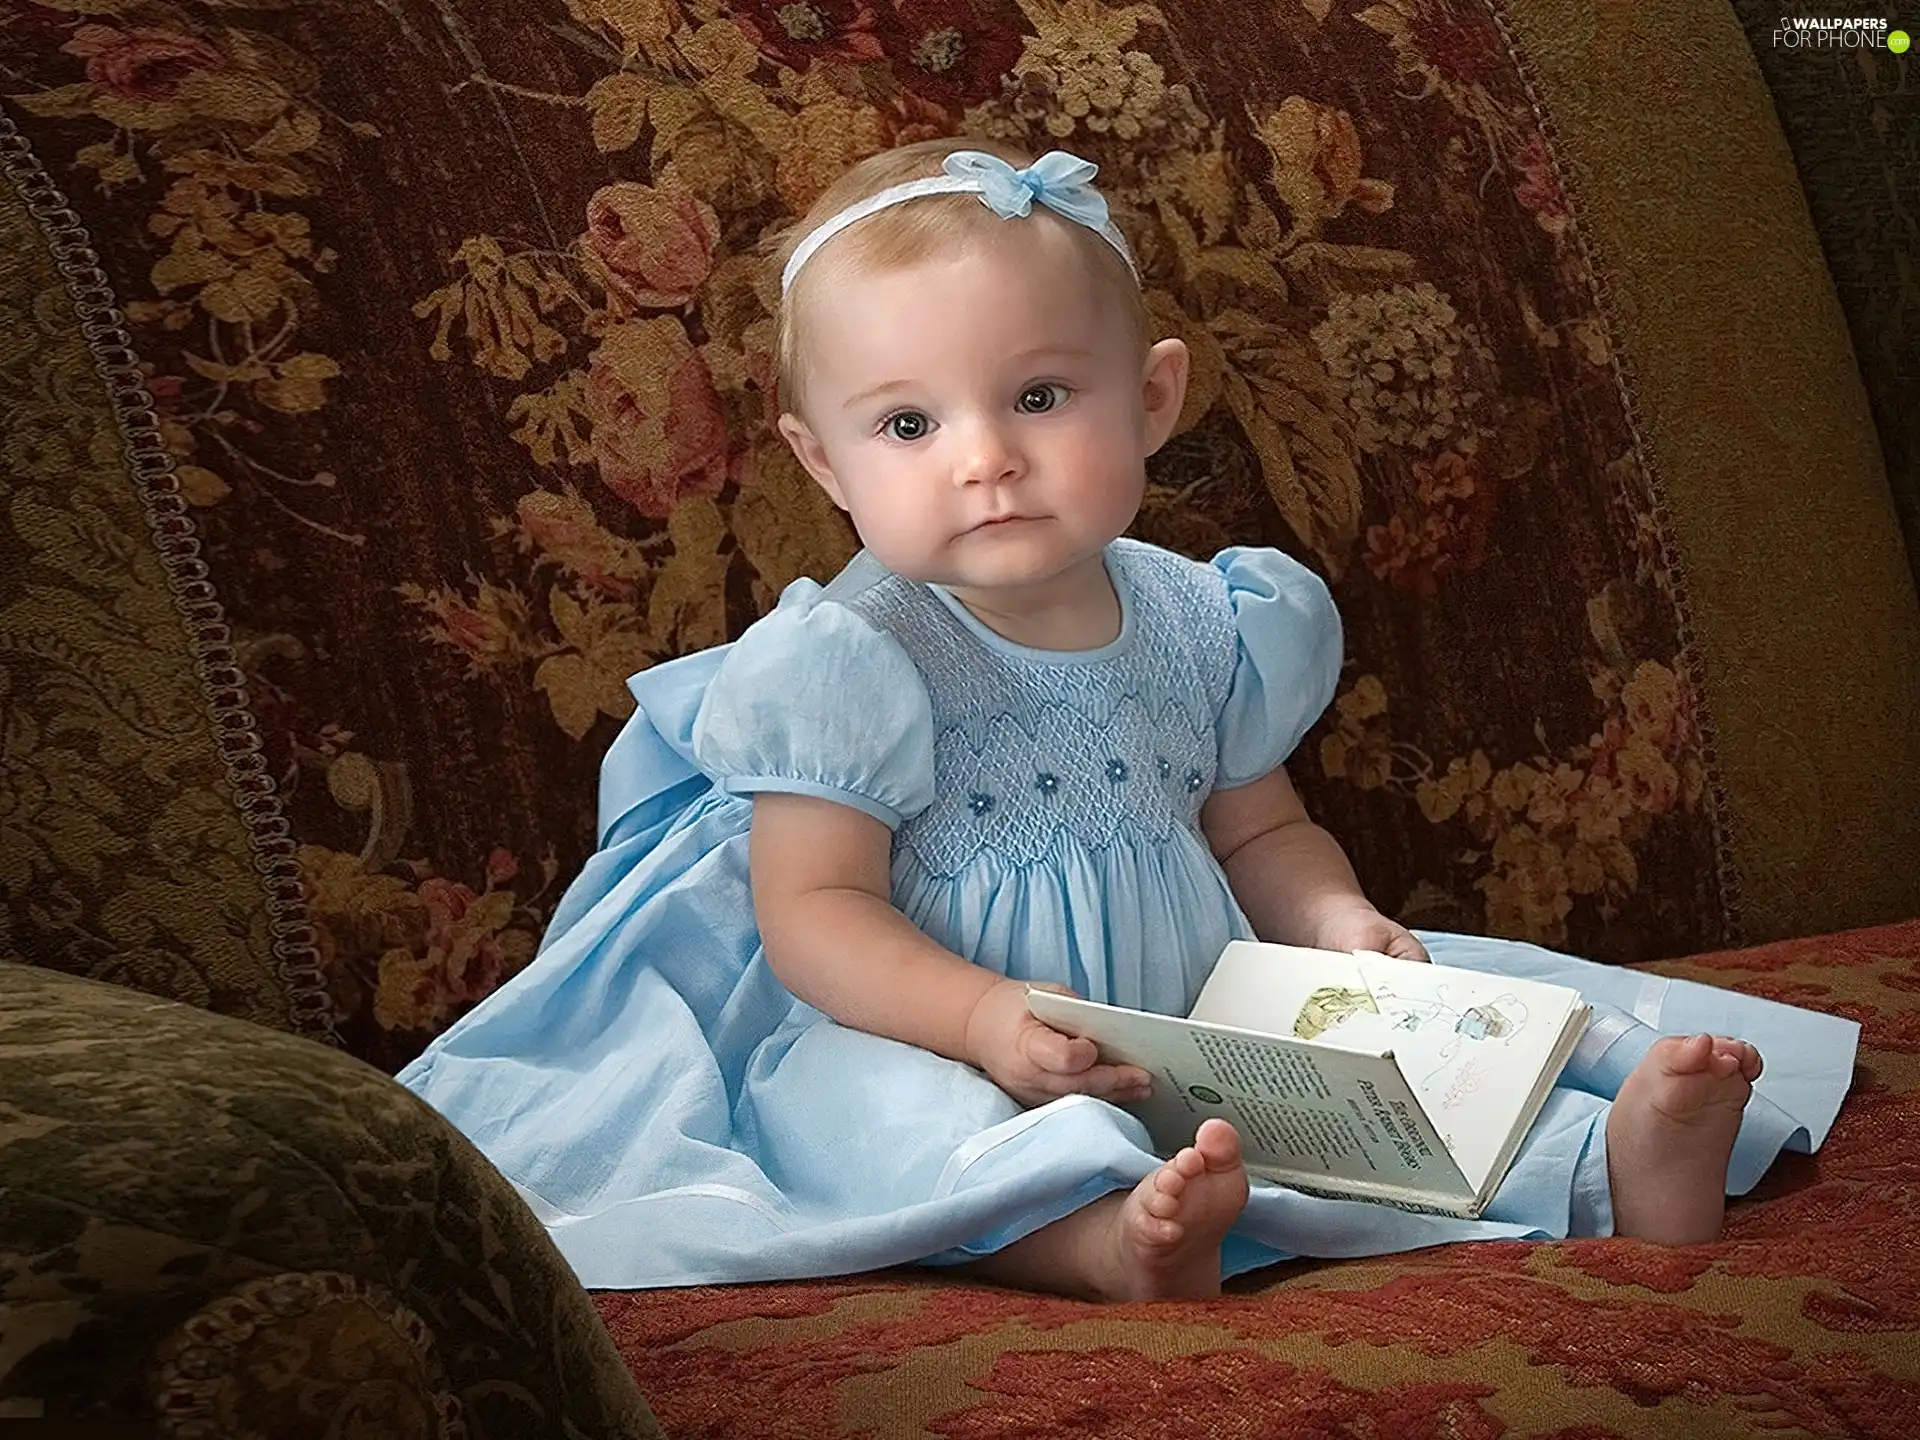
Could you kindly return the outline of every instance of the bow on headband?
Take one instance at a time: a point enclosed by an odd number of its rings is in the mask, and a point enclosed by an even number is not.
[[[981,200],[1003,218],[1025,217],[1036,200],[1065,217],[1097,232],[1109,224],[1108,202],[1090,184],[1098,168],[1093,162],[1055,149],[1024,169],[1016,169],[1003,159],[981,151],[958,151],[946,158],[943,168],[950,177],[977,182]]]
[[[944,174],[905,182],[880,191],[838,212],[809,233],[794,250],[782,273],[782,294],[789,290],[802,267],[820,248],[846,228],[878,212],[911,199],[940,194],[974,193],[1002,219],[1029,216],[1035,201],[1100,235],[1138,276],[1124,238],[1111,222],[1107,202],[1091,185],[1098,166],[1062,150],[1049,152],[1031,165],[1018,169],[996,156],[972,149],[950,154],[943,163]]]

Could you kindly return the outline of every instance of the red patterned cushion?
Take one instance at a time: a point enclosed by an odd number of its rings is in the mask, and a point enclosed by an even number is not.
[[[1920,1433],[1920,1126],[1920,921],[1697,957],[1648,967],[1850,1016],[1864,1026],[1855,1088],[1820,1154],[1785,1157],[1753,1196],[1733,1204],[1723,1240],[1674,1250],[1624,1240],[1476,1244],[1369,1261],[1291,1265],[1243,1279],[1221,1301],[1099,1306],[905,1272],[833,1282],[598,1295],[599,1308],[666,1430],[680,1440],[927,1435],[959,1440],[1184,1440],[1188,1437],[1378,1437],[1382,1440],[1485,1440],[1521,1435],[1583,1440],[1754,1435],[1910,1438]]]

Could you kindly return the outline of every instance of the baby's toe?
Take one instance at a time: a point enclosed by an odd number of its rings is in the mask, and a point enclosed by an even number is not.
[[[1175,1170],[1185,1179],[1192,1179],[1204,1173],[1208,1167],[1205,1156],[1195,1147],[1187,1146],[1178,1151],[1170,1163],[1170,1168]]]
[[[1681,1037],[1666,1037],[1656,1043],[1647,1059],[1657,1061],[1660,1068],[1671,1074],[1678,1075],[1710,1072],[1715,1052],[1713,1038],[1705,1033]]]
[[[1732,1058],[1739,1073],[1749,1081],[1757,1080],[1764,1067],[1763,1059],[1755,1046],[1746,1041],[1732,1037],[1716,1036],[1714,1040],[1714,1049],[1716,1056],[1724,1055]]]

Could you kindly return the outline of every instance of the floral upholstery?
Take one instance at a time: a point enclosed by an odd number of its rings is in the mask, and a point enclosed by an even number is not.
[[[0,966],[0,1401],[166,1416],[183,1437],[249,1418],[290,1437],[385,1394],[389,1433],[649,1433],[583,1298],[479,1157],[325,1043],[389,1072],[525,961],[592,839],[596,768],[640,668],[736,634],[795,576],[831,574],[855,541],[775,438],[763,245],[847,162],[892,142],[965,130],[1088,153],[1138,251],[1154,316],[1193,348],[1196,379],[1176,436],[1154,463],[1138,534],[1196,555],[1230,542],[1278,544],[1328,577],[1349,626],[1341,691],[1292,770],[1380,903],[1412,922],[1532,938],[1614,961],[1661,960],[1872,1020],[1864,1081],[1828,1153],[1738,1212],[1727,1245],[1673,1256],[1624,1246],[1497,1248],[1281,1273],[1214,1311],[1099,1312],[919,1279],[601,1298],[600,1312],[676,1434],[882,1433],[904,1403],[929,1434],[1113,1434],[1184,1433],[1228,1410],[1331,1433],[1600,1436],[1757,1430],[1909,1435],[1916,1419],[1904,1154],[1915,949],[1907,932],[1797,951],[1711,952],[1920,914],[1920,618],[1899,524],[1913,526],[1916,435],[1897,218],[1914,183],[1889,55],[1774,53],[1758,0],[1571,6],[1538,0],[541,0],[537,3],[12,0],[0,34],[0,952],[38,968]],[[84,1095],[128,1103],[157,1082],[187,1094],[131,1139]],[[97,1207],[116,1144],[112,1187],[172,1207],[151,1227]],[[430,1154],[438,1197],[407,1191]]]
[[[1196,554],[1232,541],[1280,544],[1331,579],[1350,631],[1339,701],[1296,759],[1297,780],[1382,904],[1410,921],[1528,937],[1621,961],[1910,912],[1920,894],[1855,856],[1868,833],[1914,838],[1920,775],[1899,728],[1920,706],[1905,660],[1920,653],[1873,438],[1832,312],[1777,305],[1750,323],[1796,347],[1738,346],[1750,411],[1709,404],[1711,337],[1645,314],[1609,187],[1622,162],[1580,131],[1612,122],[1533,12],[1435,0],[1282,0],[1251,39],[1236,7],[1053,0],[556,0],[547,7],[270,7],[52,0],[15,6],[2,33],[14,198],[9,369],[16,484],[2,629],[24,668],[8,709],[31,803],[7,865],[9,943],[42,961],[258,1018],[271,992],[287,1027],[331,1034],[389,1069],[524,961],[590,841],[595,763],[629,706],[627,674],[738,632],[795,576],[833,572],[854,540],[774,434],[764,243],[851,160],[898,140],[963,130],[1088,153],[1139,251],[1154,317],[1196,357],[1180,432],[1156,461],[1139,534]],[[1822,521],[1888,624],[1875,643],[1844,652],[1782,625],[1837,598],[1778,585],[1804,458],[1759,426],[1780,395],[1823,408],[1825,482],[1864,505]],[[231,899],[216,926],[149,859],[222,772],[247,803],[216,819]],[[181,639],[131,655],[110,626],[46,620],[48,609],[114,611],[97,577],[158,518],[168,541],[136,582],[151,627],[197,585]],[[1796,274],[1815,303],[1831,292],[1810,233],[1776,226],[1756,251],[1725,196],[1680,195],[1678,218],[1758,272]],[[201,683],[223,699],[190,767],[127,750],[160,699]],[[1785,756],[1792,790],[1833,797],[1819,842],[1847,884],[1818,885],[1773,821]],[[1758,95],[1732,16],[1705,8],[1716,82]],[[1798,188],[1789,167],[1734,152],[1756,211]],[[92,394],[73,367],[88,345],[117,378]],[[1722,451],[1757,478],[1745,496],[1723,495]],[[1607,31],[1589,60],[1625,71],[1623,30]],[[1732,498],[1747,529],[1736,547],[1709,523]],[[87,256],[85,281],[49,268],[47,245]],[[1750,563],[1770,565],[1766,603],[1741,598]],[[83,456],[98,494],[62,489]]]
[[[1620,1240],[1446,1247],[1378,1260],[1290,1265],[1242,1278],[1221,1302],[1101,1306],[904,1273],[828,1282],[597,1295],[598,1307],[671,1436],[694,1440],[819,1440],[824,1437],[936,1435],[954,1440],[1102,1440],[1112,1437],[1313,1436],[1422,1440],[1674,1440],[1703,1436],[1907,1440],[1920,1430],[1920,1153],[1910,1141],[1920,1117],[1920,922],[1657,964],[1656,970],[1845,1013],[1864,1026],[1856,1089],[1819,1156],[1784,1158],[1754,1197],[1733,1203],[1722,1242],[1679,1250]]]
[[[378,1440],[465,1440],[482,1436],[588,1435],[616,1440],[655,1440],[659,1432],[578,1283],[518,1196],[477,1151],[416,1099],[365,1063],[270,1029],[34,967],[0,963],[0,1417],[40,1412],[106,1421],[143,1415],[157,1423],[157,1440],[297,1440],[326,1434]]]

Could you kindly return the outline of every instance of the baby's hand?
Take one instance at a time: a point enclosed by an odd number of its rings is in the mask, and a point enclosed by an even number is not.
[[[1135,1066],[1100,1063],[1093,1041],[1063,1034],[1031,1015],[1025,1001],[1026,982],[1004,979],[979,999],[968,1021],[966,1039],[970,1059],[1014,1099],[1033,1107],[1070,1093],[1083,1093],[1122,1104],[1147,1097],[1150,1081],[1147,1071]],[[1036,983],[1035,988],[1071,994],[1064,986]]]
[[[1314,947],[1345,952],[1365,950],[1414,961],[1431,961],[1424,946],[1405,926],[1381,913],[1363,901],[1325,916],[1317,927],[1311,943]]]

